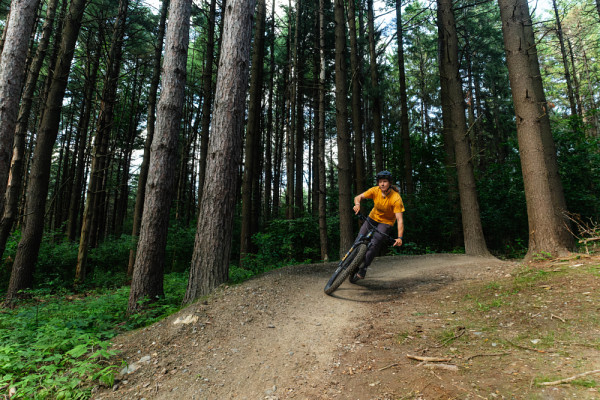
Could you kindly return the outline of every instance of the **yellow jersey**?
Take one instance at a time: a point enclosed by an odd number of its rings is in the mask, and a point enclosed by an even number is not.
[[[362,194],[366,198],[374,200],[374,207],[369,215],[370,218],[380,223],[384,223],[392,226],[396,220],[395,214],[406,211],[405,210],[402,199],[399,193],[392,189],[390,189],[387,196],[384,196],[381,190],[378,186],[374,186]]]

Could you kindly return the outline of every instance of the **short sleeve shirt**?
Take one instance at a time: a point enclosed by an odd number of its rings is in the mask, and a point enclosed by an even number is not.
[[[382,192],[377,185],[367,190],[363,195],[366,198],[374,200],[374,207],[369,215],[370,218],[380,223],[384,223],[392,226],[396,220],[395,214],[400,213],[405,211],[402,199],[399,193],[393,190],[389,191],[388,195],[384,197]]]

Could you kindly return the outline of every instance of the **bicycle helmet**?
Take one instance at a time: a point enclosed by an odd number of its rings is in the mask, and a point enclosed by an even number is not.
[[[380,171],[376,176],[376,182],[377,182],[381,179],[385,179],[389,181],[391,184],[393,181],[393,177],[391,172],[384,170],[385,171]]]

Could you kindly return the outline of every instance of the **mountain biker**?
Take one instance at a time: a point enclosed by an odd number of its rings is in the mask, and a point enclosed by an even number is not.
[[[354,205],[353,209],[356,215],[360,210],[360,202],[364,199],[372,199],[374,202],[374,206],[368,217],[370,223],[376,225],[378,230],[387,234],[392,230],[395,221],[397,223],[398,235],[394,242],[393,246],[401,246],[403,242],[403,235],[404,227],[402,214],[405,210],[402,199],[399,193],[399,189],[393,185],[393,175],[388,171],[381,171],[376,176],[377,185],[358,195],[354,199]],[[366,253],[364,263],[355,275],[353,280],[364,279],[368,267],[378,253],[381,247],[385,242],[385,237],[380,233],[376,231],[372,239],[371,244]],[[369,228],[369,221],[365,221],[360,229],[359,236],[368,232]]]

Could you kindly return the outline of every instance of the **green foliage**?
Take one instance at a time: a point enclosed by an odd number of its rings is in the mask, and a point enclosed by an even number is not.
[[[549,260],[553,258],[553,256],[551,253],[544,251],[543,251],[539,253],[535,253],[532,258],[535,261],[540,261]]]
[[[167,240],[165,267],[166,272],[182,272],[189,268],[193,253],[195,239],[196,225],[194,224],[190,227],[177,224],[173,224],[169,229]]]
[[[244,268],[249,270],[256,274],[279,267],[299,262],[307,262],[318,261],[320,257],[319,234],[318,220],[309,216],[291,220],[272,220],[265,230],[254,235],[252,240],[259,250],[256,254],[248,255],[244,262]]]
[[[33,299],[19,305],[15,310],[3,310],[0,316],[0,387],[14,387],[16,391],[15,399],[55,399],[62,398],[82,399],[90,397],[92,385],[99,383],[110,387],[113,383],[118,367],[106,365],[105,360],[118,354],[110,346],[109,340],[119,332],[144,326],[178,310],[185,291],[187,276],[183,274],[170,274],[165,277],[165,297],[144,310],[141,314],[129,317],[125,314],[129,293],[129,287],[123,287],[116,290],[101,290],[79,294],[63,292],[59,295],[50,294],[52,290],[44,289],[29,292]]]
[[[598,196],[598,187],[600,187],[600,137],[593,137],[586,133],[590,127],[585,125],[576,118],[567,119],[553,118],[552,122],[558,157],[560,172],[564,188],[567,204],[571,213],[582,216],[584,219],[591,218],[595,220],[600,220],[600,196]]]

